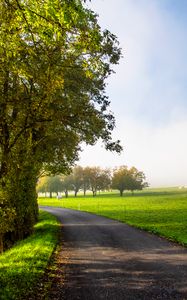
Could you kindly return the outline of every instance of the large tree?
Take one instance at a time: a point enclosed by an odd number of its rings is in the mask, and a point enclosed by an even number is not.
[[[100,138],[104,141],[106,149],[120,151],[121,149],[119,142],[112,142],[111,133],[115,125],[113,115],[108,111],[109,101],[105,94],[105,80],[112,72],[111,65],[118,63],[120,56],[120,51],[116,37],[107,30],[102,31],[97,21],[97,16],[84,5],[85,1],[77,0],[22,0],[0,0],[0,137],[0,180],[2,192],[10,198],[6,203],[10,203],[15,212],[15,216],[13,234],[6,235],[8,240],[22,238],[30,233],[37,218],[36,186],[37,178],[41,170],[52,173],[64,172],[77,160],[80,143],[84,141],[89,144],[93,144]],[[3,202],[1,209],[5,206]]]

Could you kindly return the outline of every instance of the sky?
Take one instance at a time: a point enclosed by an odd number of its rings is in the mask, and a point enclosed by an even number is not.
[[[187,58],[187,0],[93,0],[89,6],[99,15],[98,20],[103,30],[107,28],[118,37],[123,56],[118,66],[115,66],[115,73],[108,80],[106,92],[111,102],[111,107],[116,119],[116,127],[113,133],[113,139],[120,139],[124,150],[121,155],[108,152],[99,142],[94,146],[83,146],[84,151],[80,155],[79,165],[86,166],[116,167],[121,165],[134,166],[145,173],[147,180],[152,187],[171,186],[187,186]]]

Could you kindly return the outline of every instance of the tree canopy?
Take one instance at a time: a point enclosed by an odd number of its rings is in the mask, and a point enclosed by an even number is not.
[[[148,186],[148,183],[144,181],[146,180],[145,174],[141,171],[137,171],[139,170],[134,167],[129,168],[126,166],[122,166],[120,167],[115,169],[113,174],[112,181],[112,188],[116,189],[120,191],[120,195],[122,196],[124,191],[127,190],[132,192],[132,193],[136,190],[142,190],[143,188]]]
[[[23,1],[14,0],[10,1],[1,1],[1,53],[0,62],[2,67],[0,84],[1,92],[1,144],[2,153],[1,176],[6,172],[7,155],[11,155],[22,138],[27,139],[29,151],[34,152],[36,157],[39,152],[40,160],[51,172],[52,167],[62,171],[77,158],[80,142],[84,141],[93,145],[100,136],[105,143],[107,149],[120,151],[119,143],[111,143],[111,131],[114,126],[114,117],[107,110],[109,102],[105,94],[105,80],[111,72],[110,63],[114,64],[118,62],[120,55],[120,51],[117,45],[116,37],[108,31],[101,31],[94,13],[83,6],[82,1],[35,1]]]

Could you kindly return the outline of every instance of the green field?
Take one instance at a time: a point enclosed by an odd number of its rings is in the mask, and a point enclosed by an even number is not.
[[[59,224],[55,217],[45,212],[40,212],[39,221],[35,227],[34,234],[22,241],[17,243],[15,246],[1,255],[0,256],[0,299],[4,300],[23,299],[27,299],[28,296],[33,294],[33,290],[37,284],[38,280],[43,274],[45,270],[54,249],[58,241]]]
[[[84,197],[82,196],[63,198],[59,200],[54,198],[51,199],[47,198],[39,198],[39,205],[45,205],[62,207],[85,211],[97,214],[121,221],[168,238],[169,239],[180,243],[187,246],[187,189],[169,188],[171,189],[148,189],[142,192],[138,192],[133,195],[129,193],[121,197],[116,193],[105,193],[101,194],[96,197],[92,197],[91,195]]]

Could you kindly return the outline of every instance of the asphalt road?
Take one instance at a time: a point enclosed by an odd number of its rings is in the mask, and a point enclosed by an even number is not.
[[[61,254],[62,258],[61,266],[65,275],[61,289],[63,291],[59,299],[70,300],[79,299],[98,300],[102,299],[119,300],[140,300],[165,299],[169,300],[178,299],[182,300],[187,299],[187,249],[170,242],[164,239],[113,220],[83,212],[66,209],[43,207],[42,208],[58,217],[62,224],[63,236],[63,241]]]

